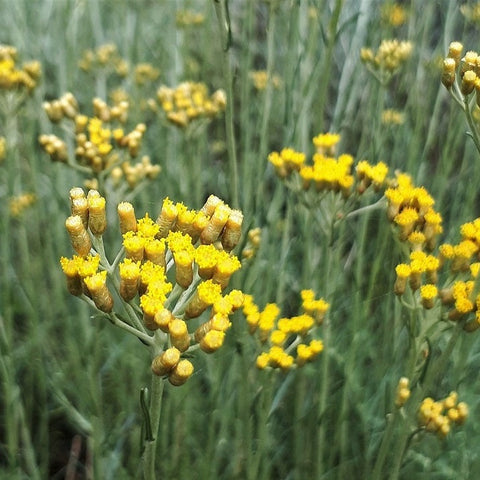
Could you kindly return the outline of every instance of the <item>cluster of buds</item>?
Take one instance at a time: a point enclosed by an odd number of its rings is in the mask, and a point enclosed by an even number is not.
[[[133,205],[127,202],[120,203],[117,208],[120,230],[123,237],[123,247],[111,265],[105,255],[102,236],[106,229],[105,199],[92,190],[86,196],[83,189],[75,188],[70,191],[71,215],[65,223],[75,254],[72,259],[62,258],[61,264],[67,279],[69,293],[92,301],[97,309],[107,315],[115,323],[135,334],[151,347],[153,359],[151,367],[154,373],[165,377],[175,386],[183,384],[193,374],[193,364],[185,357],[189,351],[198,348],[207,353],[213,353],[223,345],[226,333],[231,325],[230,316],[243,305],[243,293],[236,289],[226,293],[230,278],[240,267],[240,262],[230,251],[239,243],[243,217],[240,211],[232,209],[217,197],[211,195],[200,211],[190,210],[181,203],[174,203],[166,197],[156,222],[147,215],[137,220]],[[117,300],[131,314],[130,320],[122,321],[116,307]],[[111,288],[107,283],[110,278]]]
[[[383,21],[390,25],[394,27],[399,27],[405,23],[408,17],[408,12],[406,8],[402,5],[398,3],[387,3],[382,6],[381,13],[381,17]]]
[[[410,263],[401,263],[396,266],[396,272],[397,278],[394,287],[395,294],[400,296],[404,294],[407,284],[408,283],[413,292],[419,290],[422,298],[422,302],[425,308],[433,308],[433,301],[436,297],[438,292],[436,286],[440,264],[439,259],[434,255],[425,253],[423,250],[417,250],[410,253]]]
[[[269,154],[268,159],[275,169],[278,176],[283,179],[293,177],[298,179],[303,190],[309,190],[312,186],[316,192],[341,192],[345,198],[352,194],[355,182],[357,182],[357,192],[361,194],[371,185],[377,192],[384,185],[388,172],[388,168],[382,161],[373,166],[364,160],[359,162],[353,172],[354,158],[348,154],[344,154],[334,157],[336,146],[340,139],[338,134],[327,133],[316,136],[313,140],[316,151],[312,158],[312,164],[306,164],[306,155],[289,148],[284,148],[279,153],[275,151]]]
[[[362,48],[360,54],[361,59],[372,73],[383,83],[386,83],[396,71],[400,69],[410,57],[412,52],[413,46],[411,42],[407,41],[401,41],[395,39],[391,40],[383,40],[376,52],[369,48]]]
[[[416,250],[423,247],[431,251],[435,247],[438,235],[443,232],[442,223],[442,218],[440,214],[433,209],[434,200],[424,187],[418,187],[414,186],[410,176],[406,174],[398,173],[391,186],[385,190],[385,196],[388,202],[387,215],[389,220],[393,222],[398,228],[399,240],[409,242],[412,250]]]
[[[106,170],[111,171],[125,162],[125,175],[128,175],[129,185],[136,185],[139,178],[154,178],[159,172],[159,167],[154,166],[142,159],[142,163],[139,169],[135,173],[135,181],[131,170],[136,167],[129,165],[129,160],[138,156],[146,128],[145,124],[139,123],[128,133],[124,131],[123,125],[127,121],[129,104],[125,100],[109,107],[106,102],[98,98],[94,98],[92,102],[94,115],[90,117],[79,112],[78,103],[73,94],[67,93],[57,100],[45,102],[44,107],[51,121],[57,123],[64,119],[71,122],[70,127],[75,136],[75,143],[73,147],[75,155],[76,166],[83,168],[87,172],[96,175]],[[40,144],[53,160],[75,165],[69,158],[67,144],[60,138],[53,134],[42,134],[39,138]],[[117,169],[114,178],[117,184],[122,176]]]
[[[60,122],[64,118],[74,119],[78,113],[78,103],[75,97],[71,92],[67,92],[58,99],[43,103],[43,107],[50,121],[55,123]]]
[[[464,402],[458,402],[458,396],[457,392],[453,391],[444,399],[435,402],[431,397],[424,398],[418,410],[418,422],[420,426],[425,428],[425,430],[436,434],[441,438],[445,438],[451,430],[452,424],[458,425],[462,425],[465,421],[468,415],[468,405]]]
[[[32,193],[26,193],[11,198],[9,201],[9,210],[12,217],[20,217],[23,212],[32,205],[36,202],[36,195]]]
[[[405,117],[403,113],[397,110],[393,109],[386,109],[382,111],[381,120],[382,124],[387,125],[401,125],[405,122]]]
[[[422,306],[426,309],[432,309],[438,299],[442,306],[448,308],[447,318],[452,321],[461,321],[466,332],[474,332],[480,328],[480,291],[478,278],[480,271],[480,218],[464,224],[460,227],[461,240],[456,244],[443,243],[438,248],[438,254],[424,252],[424,248],[431,249],[435,243],[431,241],[441,230],[441,216],[432,210],[433,200],[424,190],[412,186],[410,178],[399,174],[397,187],[389,189],[384,193],[389,201],[390,218],[400,227],[400,239],[408,242],[411,251],[408,263],[401,263],[396,266],[396,279],[393,291],[400,296],[404,294],[408,284],[413,293],[418,291]],[[442,288],[438,284],[440,270],[448,268],[449,277],[448,284]],[[406,221],[407,215],[410,221]]]
[[[135,65],[134,72],[134,77],[136,85],[143,85],[155,81],[159,78],[160,74],[160,70],[149,63],[140,63]]]
[[[110,70],[122,77],[126,76],[129,69],[128,64],[119,54],[116,45],[112,44],[104,44],[93,50],[86,50],[83,54],[81,59],[79,62],[79,66],[83,71],[92,72],[99,70]]]
[[[460,6],[460,11],[462,14],[468,21],[479,24],[480,22],[480,2],[477,1],[476,3],[470,4],[465,3]]]
[[[463,109],[467,108],[474,118],[478,118],[478,113],[480,105],[480,57],[478,53],[474,51],[468,51],[462,58],[463,46],[460,42],[454,42],[450,43],[447,57],[443,60],[442,83],[448,89],[455,101],[461,105]],[[470,95],[475,92],[474,100]]]
[[[151,162],[150,157],[145,155],[146,156],[142,156],[141,161],[133,164],[129,161],[123,162],[121,166],[118,166],[112,169],[110,176],[114,186],[119,186],[121,179],[124,177],[128,185],[132,189],[138,185],[143,179],[155,179],[161,171],[161,167],[158,165],[152,165]]]
[[[247,260],[253,258],[256,254],[260,246],[261,240],[261,229],[257,227],[248,231],[247,236],[247,243],[242,251],[242,259]]]
[[[254,88],[259,91],[264,91],[267,87],[270,82],[274,89],[279,89],[282,84],[281,78],[277,74],[273,74],[270,79],[267,71],[263,70],[258,71],[253,71],[249,73],[249,76],[252,81]]]
[[[410,383],[408,378],[404,377],[401,377],[397,385],[396,391],[395,402],[395,406],[398,408],[402,408],[410,397],[411,392],[409,386]]]
[[[285,371],[296,367],[300,367],[314,360],[323,349],[323,342],[315,337],[316,328],[322,324],[329,305],[323,298],[316,299],[313,290],[303,290],[301,294],[303,311],[300,315],[289,318],[279,318],[281,309],[274,303],[269,304],[261,311],[250,295],[245,295],[243,310],[251,334],[257,334],[258,338],[265,350],[257,357],[256,365],[259,369],[272,368],[280,368]]]
[[[57,136],[53,134],[43,134],[39,136],[39,143],[44,150],[50,157],[52,161],[56,162],[67,163],[68,161],[68,148],[65,142]]]
[[[157,100],[165,113],[168,121],[175,125],[183,128],[190,124],[194,120],[202,118],[211,118],[225,110],[226,104],[226,93],[222,90],[218,90],[209,96],[208,89],[206,85],[202,83],[188,82],[183,82],[174,89],[163,85],[157,90]],[[156,109],[156,102],[151,99],[150,104],[152,108]]]
[[[5,137],[1,136],[0,137],[0,163],[5,159],[7,150],[7,146]]]
[[[205,15],[188,9],[178,10],[176,16],[176,23],[177,27],[182,28],[193,26],[197,26],[203,24],[205,20]]]
[[[17,64],[17,50],[15,47],[7,45],[0,45],[0,89],[6,90],[21,89],[26,89],[28,92],[33,90],[36,86],[41,75],[41,64],[37,61],[32,61],[24,63],[20,68]]]

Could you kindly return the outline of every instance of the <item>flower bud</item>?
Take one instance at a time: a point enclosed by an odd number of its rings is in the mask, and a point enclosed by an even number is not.
[[[179,349],[182,352],[186,351],[190,345],[190,339],[185,321],[178,319],[173,319],[169,324],[169,332],[172,345]]]
[[[96,307],[103,312],[108,313],[112,312],[113,306],[113,298],[108,289],[106,285],[106,278],[107,272],[103,271],[90,276],[85,278],[84,281],[92,298],[94,302]]]
[[[448,89],[452,87],[455,81],[456,71],[456,64],[454,59],[450,58],[446,58],[443,63],[443,68],[441,80],[443,85]]]
[[[133,299],[137,295],[138,291],[139,282],[140,276],[140,268],[139,263],[130,261],[127,258],[124,262],[119,265],[120,283],[120,294],[123,299],[127,302]]]
[[[88,207],[89,211],[88,224],[89,228],[93,235],[98,236],[102,235],[105,231],[107,226],[106,213],[106,203],[105,198],[101,197],[89,197],[88,200]]]
[[[161,212],[157,218],[156,222],[160,227],[158,234],[155,237],[160,238],[166,237],[175,224],[178,213],[177,207],[168,197],[164,199]]]
[[[156,324],[163,332],[168,333],[169,331],[169,326],[171,321],[175,319],[171,311],[166,308],[163,308],[156,312],[154,317],[154,321]]]
[[[191,254],[185,250],[181,250],[174,253],[175,269],[176,283],[180,285],[183,288],[188,288],[193,280],[193,258]]]
[[[470,70],[469,70],[464,73],[464,74],[462,78],[461,85],[461,90],[462,94],[466,96],[470,94],[473,90],[475,86],[475,82],[477,78],[477,76],[474,71]]]
[[[239,210],[232,210],[229,217],[227,221],[221,238],[221,242],[224,249],[229,253],[238,244],[242,234],[241,230],[243,219],[243,213]]]
[[[129,231],[136,232],[137,230],[137,223],[135,215],[134,208],[131,203],[127,202],[123,202],[118,205],[117,209],[119,220],[120,226],[120,230],[122,235]]]
[[[193,373],[194,369],[193,364],[188,360],[184,359],[180,360],[170,373],[168,379],[171,384],[175,386],[179,386],[184,384]]]
[[[202,350],[207,353],[212,353],[219,349],[223,345],[225,334],[223,331],[215,330],[209,330],[201,339],[199,343]]]
[[[155,357],[152,362],[151,367],[152,371],[155,375],[162,376],[168,374],[172,369],[176,367],[180,360],[180,352],[176,347],[171,347],[163,352],[162,354]]]
[[[68,217],[65,223],[66,228],[69,234],[71,242],[73,248],[80,256],[84,257],[90,252],[91,246],[91,241],[89,236],[83,224],[81,217],[77,215]]]
[[[210,219],[208,224],[202,232],[200,236],[200,239],[203,244],[209,244],[213,243],[217,240],[226,224],[231,212],[230,208],[226,205],[222,203],[216,207],[215,211]]]

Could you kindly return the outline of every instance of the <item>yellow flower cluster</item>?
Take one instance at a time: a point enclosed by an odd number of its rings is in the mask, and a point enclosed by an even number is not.
[[[299,171],[304,165],[306,160],[306,156],[304,153],[298,152],[291,148],[284,148],[279,152],[271,152],[268,156],[268,160],[274,167],[277,174],[280,178],[284,178],[288,177],[291,173],[295,171]]]
[[[468,20],[474,23],[480,23],[480,2],[474,2],[476,3],[468,4],[466,3],[460,6],[460,10],[463,16]]]
[[[257,71],[253,71],[248,74],[253,83],[254,88],[259,91],[262,91],[266,89],[268,83],[270,82],[275,89],[279,89],[282,83],[281,78],[277,75],[272,75],[271,79],[269,79],[267,71],[263,70],[259,70]]]
[[[420,243],[421,247],[425,246],[429,250],[433,250],[436,244],[436,240],[439,234],[443,232],[442,223],[442,218],[440,214],[433,209],[434,200],[424,187],[415,187],[410,176],[406,174],[398,173],[393,185],[385,190],[385,196],[388,202],[387,217],[397,225],[399,232],[399,237],[401,241],[408,241],[412,244],[412,249],[418,249],[415,245]]]
[[[382,124],[387,125],[402,125],[404,122],[404,114],[401,112],[397,110],[393,109],[385,109],[382,113],[381,120]]]
[[[312,140],[318,154],[329,156],[335,156],[336,152],[336,147],[341,140],[341,136],[336,133],[328,132],[323,134],[321,133],[316,136]]]
[[[73,295],[78,296],[83,294],[92,299],[97,309],[105,313],[111,313],[114,304],[112,295],[106,283],[107,279],[107,272],[104,270],[98,271],[100,260],[99,255],[93,255],[81,256],[75,255],[70,259],[65,257],[61,257],[60,261],[62,269],[66,277],[68,291]]]
[[[8,90],[25,88],[28,91],[33,90],[36,86],[41,75],[41,64],[37,61],[31,61],[25,63],[19,68],[16,62],[17,60],[17,50],[15,47],[6,45],[0,45],[0,89]]]
[[[464,330],[468,332],[473,332],[480,328],[480,291],[476,282],[480,271],[480,218],[462,225],[460,229],[461,241],[454,245],[448,243],[440,244],[437,255],[425,253],[424,248],[432,250],[436,242],[435,238],[441,231],[441,215],[433,210],[433,200],[423,188],[414,187],[409,177],[399,173],[397,180],[397,185],[386,190],[385,195],[389,202],[388,210],[390,219],[400,227],[400,240],[410,243],[410,263],[401,263],[396,266],[396,279],[393,291],[398,295],[403,295],[408,284],[413,292],[418,291],[420,300],[425,309],[433,308],[437,299],[441,299],[441,304],[449,308],[448,318],[453,321],[462,321]],[[448,267],[450,275],[448,282],[442,289],[437,286],[440,269]]]
[[[386,74],[389,76],[402,67],[405,62],[410,58],[413,47],[412,43],[408,41],[400,41],[396,39],[391,40],[383,40],[376,52],[369,48],[361,48],[360,59],[374,72],[378,72],[380,74]]]
[[[123,77],[127,75],[129,69],[128,64],[119,54],[116,45],[112,44],[104,44],[93,50],[86,50],[83,54],[81,59],[79,62],[79,67],[84,71],[88,72],[100,69],[111,69],[118,75]]]
[[[226,104],[226,93],[222,90],[218,90],[209,96],[207,87],[204,83],[189,82],[180,83],[175,89],[162,85],[157,91],[157,99],[166,116],[167,120],[173,124],[180,127],[185,127],[193,121],[202,118],[210,118],[225,110]],[[149,102],[155,108],[155,102]]]
[[[382,6],[381,13],[382,20],[390,25],[394,27],[398,27],[402,25],[406,22],[408,15],[406,8],[402,5],[398,3],[387,3]]]
[[[149,159],[144,157],[139,166],[132,166],[128,160],[138,156],[146,128],[145,124],[139,123],[128,134],[124,130],[123,125],[127,121],[129,105],[127,101],[122,101],[110,107],[102,99],[94,98],[92,102],[94,115],[90,117],[79,112],[77,100],[72,93],[67,93],[59,99],[44,103],[44,109],[52,122],[57,123],[65,119],[71,122],[70,126],[75,136],[75,158],[78,167],[85,168],[92,174],[97,174],[106,170],[111,170],[112,178],[114,185],[118,184],[120,179],[125,176],[130,187],[135,186],[141,178],[155,178],[160,171],[160,167],[151,165]],[[49,155],[53,161],[65,162],[70,164],[67,145],[62,139],[53,134],[41,134],[38,142]],[[115,169],[116,165],[121,169]]]
[[[350,154],[342,154],[337,157],[333,157],[336,146],[340,139],[339,134],[327,133],[314,137],[313,142],[316,149],[312,159],[312,164],[306,164],[306,155],[287,147],[278,152],[271,152],[268,157],[268,161],[273,165],[278,176],[283,179],[287,178],[297,172],[302,184],[303,189],[307,190],[313,185],[316,191],[326,191],[341,192],[346,198],[352,193],[355,180],[357,180],[357,193],[363,193],[371,184],[377,192],[384,184],[388,173],[388,168],[382,161],[373,166],[365,160],[359,162],[353,173],[352,168],[354,160]]]
[[[205,20],[205,16],[204,14],[187,9],[183,9],[178,11],[176,15],[176,23],[177,27],[182,28],[193,26],[197,26],[203,24]]]
[[[450,43],[447,56],[443,62],[442,83],[452,94],[459,102],[463,103],[463,98],[468,96],[475,91],[476,97],[476,105],[480,106],[480,55],[475,51],[467,51],[462,58],[463,46],[460,42],[455,42]]]
[[[128,185],[132,189],[145,179],[155,179],[161,171],[160,165],[152,165],[149,156],[145,155],[141,157],[141,161],[134,164],[127,160],[123,162],[120,166],[115,167],[111,170],[110,177],[114,186],[119,186],[123,177]]]
[[[257,227],[248,231],[247,236],[247,243],[245,247],[242,251],[242,259],[247,260],[253,258],[256,254],[260,246],[261,240],[261,229]]]
[[[457,392],[453,391],[444,399],[435,402],[431,397],[425,398],[420,405],[418,413],[418,419],[419,425],[423,427],[428,431],[436,434],[441,438],[445,438],[450,431],[452,424],[458,425],[462,425],[465,421],[468,415],[468,405],[464,402],[458,402],[458,396]]]
[[[404,377],[401,377],[397,385],[396,393],[395,402],[396,407],[399,408],[403,407],[410,397],[411,392],[409,386],[410,383],[408,378]]]
[[[245,295],[243,309],[251,335],[258,333],[259,340],[267,349],[258,356],[256,364],[259,369],[264,369],[268,367],[288,370],[294,366],[300,367],[315,359],[323,349],[322,340],[311,338],[316,327],[322,323],[329,304],[322,299],[315,299],[313,290],[303,290],[301,293],[303,314],[289,318],[279,318],[281,309],[275,304],[269,304],[261,311],[255,303],[251,295]]]
[[[6,141],[5,137],[1,136],[0,137],[0,163],[5,159],[6,155],[7,148]]]
[[[13,197],[9,200],[9,206],[10,214],[14,217],[18,217],[30,206],[35,203],[36,199],[36,195],[32,193],[28,193]]]
[[[139,85],[143,85],[150,82],[157,80],[160,75],[160,70],[155,67],[149,63],[140,63],[135,66],[134,71],[135,84]]]
[[[118,255],[114,265],[110,265],[105,257],[102,236],[106,229],[105,199],[92,189],[86,196],[82,188],[75,188],[70,191],[71,215],[65,223],[75,254],[71,259],[62,257],[60,262],[67,279],[67,288],[71,294],[90,298],[98,309],[119,321],[114,310],[114,298],[107,284],[107,277],[112,277],[112,284],[122,301],[129,304],[138,300],[138,309],[142,318],[128,325],[130,329],[141,328],[137,333],[153,343],[155,353],[151,371],[158,375],[166,376],[173,385],[182,385],[194,371],[190,360],[180,357],[192,347],[197,346],[206,353],[212,353],[223,345],[225,334],[231,325],[230,316],[243,305],[243,293],[238,290],[224,293],[231,277],[241,266],[238,258],[229,252],[239,243],[243,216],[240,211],[232,209],[217,197],[211,195],[200,211],[190,210],[181,203],[174,203],[166,197],[156,222],[147,215],[137,220],[133,206],[127,202],[120,203],[117,208],[120,230],[123,236],[123,249]],[[209,308],[210,314],[206,321],[200,323],[199,318]],[[162,333],[149,336],[150,331]]]

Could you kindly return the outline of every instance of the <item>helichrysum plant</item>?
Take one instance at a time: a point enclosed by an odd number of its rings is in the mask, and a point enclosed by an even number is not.
[[[138,123],[129,131],[125,131],[128,119],[129,103],[125,100],[111,106],[99,98],[93,98],[93,116],[80,113],[77,100],[72,93],[67,93],[58,99],[44,103],[44,109],[52,123],[59,124],[69,131],[73,140],[69,138],[63,139],[53,134],[42,134],[39,138],[39,143],[53,161],[64,163],[89,177],[91,187],[104,191],[106,181],[110,183],[112,189],[119,189],[119,195],[140,186],[145,181],[155,178],[160,173],[160,166],[151,164],[150,158],[144,155],[138,160],[146,127],[145,123]]]
[[[480,251],[480,219],[461,226],[461,241],[455,245],[438,243],[443,230],[442,216],[435,208],[435,200],[424,187],[416,186],[410,176],[400,172],[390,175],[388,167],[382,162],[373,165],[363,159],[356,162],[350,154],[335,154],[340,138],[339,134],[328,133],[316,136],[313,140],[315,152],[310,163],[304,153],[288,148],[270,154],[268,159],[288,188],[294,191],[310,210],[321,227],[321,232],[328,234],[327,225],[334,227],[340,221],[372,208],[384,208],[404,260],[396,266],[396,279],[393,289],[408,313],[404,326],[411,340],[404,367],[406,376],[399,380],[383,440],[381,444],[371,478],[381,478],[388,463],[391,478],[397,478],[405,455],[412,438],[426,431],[436,432],[441,437],[446,437],[452,424],[460,424],[465,421],[468,409],[464,403],[460,403],[460,413],[450,396],[447,404],[453,403],[451,408],[445,407],[445,402],[439,402],[433,407],[425,400],[441,374],[460,334],[467,334],[480,328],[480,294],[477,282],[480,266],[478,255]],[[299,325],[305,321],[303,316],[277,320],[280,310],[273,304],[260,311],[247,296],[244,306],[244,312],[252,331],[258,330],[260,341],[266,345],[266,351],[259,356],[257,364],[260,368],[275,367],[287,369],[298,363],[298,357],[292,356],[288,346],[300,342],[298,338],[281,343],[293,332],[283,332],[283,322]],[[320,298],[318,307],[324,316],[328,304]],[[382,197],[373,203],[370,193]],[[360,199],[370,203],[359,207]],[[307,293],[303,290],[301,299],[305,302]],[[447,346],[439,348],[447,337]]]
[[[15,47],[7,45],[0,45],[0,91],[22,91],[30,92],[36,87],[41,73],[41,67],[39,61],[32,61],[26,62],[20,65],[17,62],[18,53]]]
[[[454,100],[464,111],[468,125],[470,129],[469,134],[472,138],[478,151],[480,152],[480,136],[478,126],[478,121],[480,109],[480,57],[476,51],[468,51],[462,56],[464,47],[462,43],[455,41],[450,43],[448,53],[443,62],[443,70],[441,80],[443,84],[448,90],[451,96]]]
[[[196,120],[213,118],[225,110],[226,104],[226,95],[224,91],[220,89],[210,94],[205,84],[191,81],[186,81],[173,88],[162,85],[158,88],[155,99],[150,100],[151,107],[155,110],[160,106],[168,122],[183,129]]]
[[[122,77],[126,76],[129,70],[129,66],[127,61],[123,59],[119,53],[116,45],[111,43],[101,45],[93,50],[87,50],[83,52],[82,57],[78,63],[80,69],[86,72],[94,74],[99,72],[106,73],[114,73],[119,76]]]
[[[227,291],[230,278],[241,266],[240,261],[231,252],[240,240],[243,216],[240,211],[232,209],[213,194],[199,211],[191,210],[184,205],[165,198],[155,222],[147,213],[141,220],[136,218],[133,205],[127,202],[120,203],[117,208],[119,226],[118,233],[122,240],[122,248],[112,253],[102,239],[107,228],[106,201],[96,190],[90,190],[86,195],[82,188],[73,188],[70,192],[71,213],[65,223],[75,254],[70,258],[62,257],[60,261],[66,279],[69,292],[87,302],[103,317],[117,326],[138,337],[150,352],[150,366],[153,373],[150,419],[147,412],[147,420],[153,432],[146,445],[144,467],[146,478],[155,478],[155,437],[158,430],[163,385],[166,380],[175,387],[184,384],[194,372],[194,351],[210,354],[222,347],[226,334],[230,327],[232,314],[243,305],[244,296],[240,290]]]
[[[389,455],[391,456],[389,471],[392,478],[397,478],[405,454],[412,439],[424,432],[432,432],[443,438],[448,435],[452,426],[463,424],[468,414],[468,408],[464,402],[457,403],[457,394],[453,392],[443,400],[435,402],[428,395],[433,391],[445,368],[460,335],[468,335],[480,328],[479,314],[480,298],[477,282],[480,266],[478,255],[480,248],[480,219],[466,223],[460,227],[461,240],[455,245],[444,243],[439,245],[439,238],[443,231],[442,216],[434,207],[435,201],[424,187],[415,186],[410,176],[398,172],[384,193],[387,203],[387,217],[391,222],[405,260],[396,266],[396,278],[393,288],[407,314],[404,318],[404,325],[411,340],[405,368],[406,377],[401,378],[397,387],[395,402],[396,409],[388,417],[387,426],[377,459],[372,478],[381,478]]]
[[[256,305],[251,295],[245,295],[243,310],[251,335],[257,335],[262,351],[257,357],[256,364],[259,369],[276,368],[287,371],[293,368],[301,367],[307,363],[312,361],[323,351],[323,343],[318,336],[318,327],[322,324],[329,305],[323,298],[316,299],[313,290],[301,290],[302,304],[302,314],[291,317],[280,317],[280,308],[274,303],[267,304],[263,310]]]
[[[407,41],[402,41],[395,39],[383,40],[377,50],[375,51],[370,48],[362,48],[360,57],[369,70],[379,81],[382,85],[386,85],[397,71],[401,68],[410,57],[412,52],[413,46],[411,42]]]

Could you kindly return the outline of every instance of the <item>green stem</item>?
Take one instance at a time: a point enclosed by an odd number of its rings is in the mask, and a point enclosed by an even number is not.
[[[325,109],[328,97],[327,93],[332,69],[333,52],[337,37],[337,27],[344,0],[336,0],[334,10],[331,17],[328,28],[328,42],[322,70],[323,73],[322,80],[319,85],[318,92],[319,105],[318,114],[319,124],[317,130],[323,132],[324,116]]]
[[[399,409],[395,409],[395,411],[387,416],[387,427],[384,433],[380,447],[375,464],[374,469],[371,476],[371,480],[380,480],[383,466],[390,451],[390,447],[398,421],[399,415]]]
[[[464,98],[464,109],[466,116],[467,122],[470,128],[470,135],[474,142],[476,149],[480,154],[480,139],[477,127],[473,118],[472,115],[469,102],[469,99],[466,95]]]
[[[238,181],[238,169],[233,121],[234,117],[233,81],[230,67],[228,50],[229,50],[231,39],[230,20],[228,14],[228,0],[214,0],[214,4],[218,22],[220,34],[222,38],[223,49],[221,55],[221,60],[226,90],[227,98],[225,117],[226,134],[227,148],[230,166],[230,185],[232,193],[231,203],[234,209],[239,207]]]
[[[410,418],[414,417],[419,403],[425,392],[428,392],[433,384],[438,378],[441,372],[444,371],[446,364],[450,358],[454,347],[462,330],[462,325],[458,322],[451,336],[445,349],[441,354],[438,360],[433,363],[431,370],[427,372],[423,385],[418,385],[418,389],[414,398],[409,401],[410,408],[409,409]],[[391,470],[389,476],[390,480],[397,480],[400,475],[400,471],[404,457],[407,451],[408,442],[411,435],[411,430],[408,423],[405,422],[402,429],[392,450],[394,456]]]
[[[156,480],[160,477],[156,473],[155,465],[157,445],[157,441],[159,434],[159,430],[161,414],[163,394],[165,382],[164,378],[152,374],[151,385],[150,414],[150,422],[153,439],[146,442],[144,456],[144,480]]]

